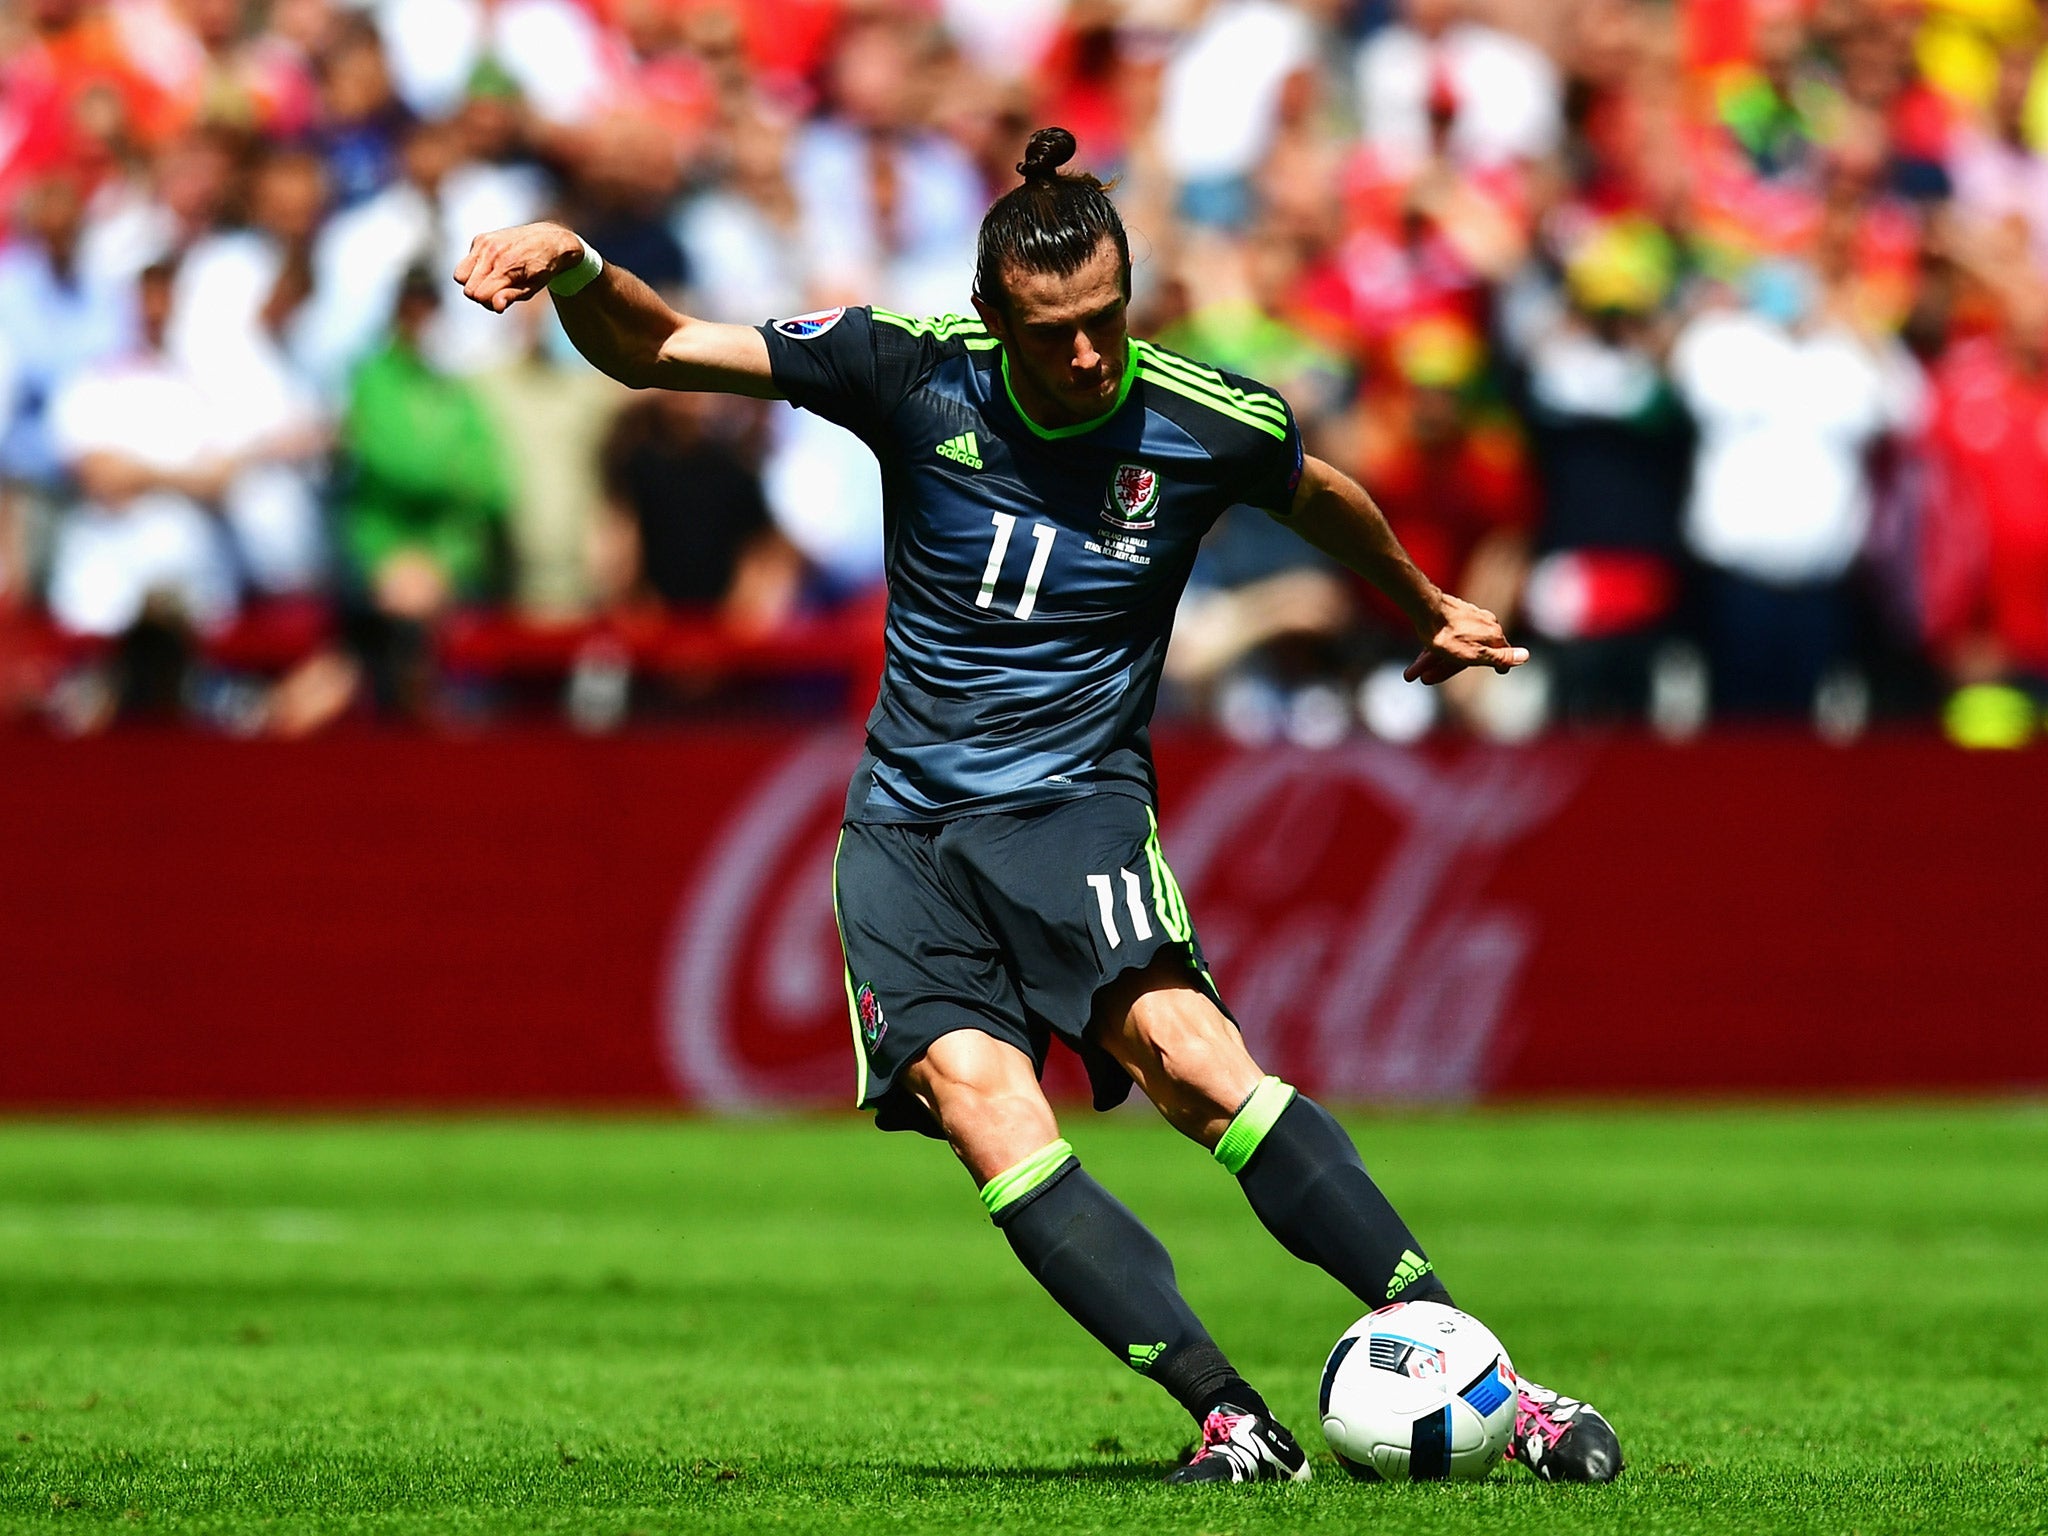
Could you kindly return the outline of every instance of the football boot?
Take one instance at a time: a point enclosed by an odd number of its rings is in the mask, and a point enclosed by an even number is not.
[[[1546,1481],[1609,1483],[1622,1473],[1624,1462],[1618,1439],[1607,1420],[1588,1404],[1519,1378],[1515,1422],[1506,1456]]]
[[[1166,1484],[1179,1485],[1217,1482],[1240,1483],[1263,1481],[1308,1482],[1313,1476],[1307,1456],[1288,1430],[1268,1417],[1225,1404],[1208,1414],[1202,1425],[1202,1443],[1190,1459],[1165,1477]]]

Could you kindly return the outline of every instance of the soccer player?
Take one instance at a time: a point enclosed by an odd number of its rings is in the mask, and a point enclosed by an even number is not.
[[[994,203],[980,228],[973,318],[914,319],[877,308],[835,309],[747,328],[685,318],[567,229],[542,223],[477,236],[455,274],[468,297],[497,311],[551,288],[568,336],[595,365],[629,385],[783,398],[851,429],[874,451],[883,470],[888,607],[884,674],[846,806],[833,880],[862,1102],[885,1130],[916,1130],[948,1141],[1024,1266],[1086,1331],[1177,1399],[1201,1426],[1201,1448],[1168,1482],[1307,1480],[1309,1459],[1182,1299],[1167,1250],[1080,1165],[1038,1083],[1054,1038],[1082,1056],[1099,1110],[1116,1106],[1136,1083],[1173,1126],[1211,1151],[1286,1250],[1325,1269],[1368,1305],[1451,1298],[1423,1249],[1369,1175],[1345,1130],[1321,1106],[1256,1065],[1218,991],[1158,838],[1148,728],[1172,619],[1202,535],[1229,505],[1259,506],[1381,588],[1411,620],[1422,645],[1408,678],[1437,684],[1469,665],[1506,670],[1527,660],[1491,614],[1439,590],[1411,562],[1362,488],[1305,452],[1290,407],[1267,388],[1127,335],[1131,266],[1126,231],[1101,181],[1062,171],[1074,138],[1056,127],[1032,135],[1018,185]],[[1608,1423],[1587,1405],[1524,1382],[1510,1455],[1544,1478],[1606,1482],[1622,1468]]]

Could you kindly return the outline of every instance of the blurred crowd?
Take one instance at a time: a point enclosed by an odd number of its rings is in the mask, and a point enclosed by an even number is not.
[[[1316,452],[1362,480],[1432,578],[1500,612],[1537,661],[1430,692],[1399,682],[1413,640],[1378,599],[1263,515],[1233,510],[1206,545],[1169,654],[1165,706],[1256,741],[1466,730],[1505,741],[1588,722],[1639,722],[1669,734],[1775,715],[1844,739],[1887,717],[1933,719],[1968,744],[2018,745],[2038,729],[2048,690],[2048,37],[2032,0],[238,0],[10,0],[0,24],[0,714],[88,732],[130,715],[290,736],[353,718],[467,722],[561,708],[585,728],[733,708],[862,705],[881,578],[880,485],[867,451],[840,429],[779,404],[621,390],[577,359],[543,299],[500,318],[464,302],[448,277],[475,232],[547,216],[568,222],[691,314],[743,322],[857,301],[917,314],[966,310],[976,225],[1037,125],[1072,128],[1086,168],[1115,177],[1136,256],[1133,330],[1283,390]],[[855,655],[841,688],[801,685]]]

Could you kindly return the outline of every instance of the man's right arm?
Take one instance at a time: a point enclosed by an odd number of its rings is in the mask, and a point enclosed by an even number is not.
[[[595,367],[630,387],[730,393],[761,398],[778,398],[765,339],[753,327],[712,323],[678,314],[631,272],[607,262],[597,277],[572,296],[555,296],[557,312],[571,341]],[[499,313],[545,289],[551,280],[576,269],[583,261],[585,245],[574,232],[553,223],[537,223],[477,235],[454,275],[468,298]]]

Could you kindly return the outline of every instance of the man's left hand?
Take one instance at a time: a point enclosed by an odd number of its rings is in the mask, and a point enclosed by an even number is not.
[[[1419,627],[1425,648],[1405,670],[1404,679],[1431,685],[1439,684],[1468,667],[1486,665],[1503,674],[1528,661],[1530,653],[1526,648],[1509,645],[1502,625],[1492,612],[1445,593],[1433,618],[1435,628]]]

